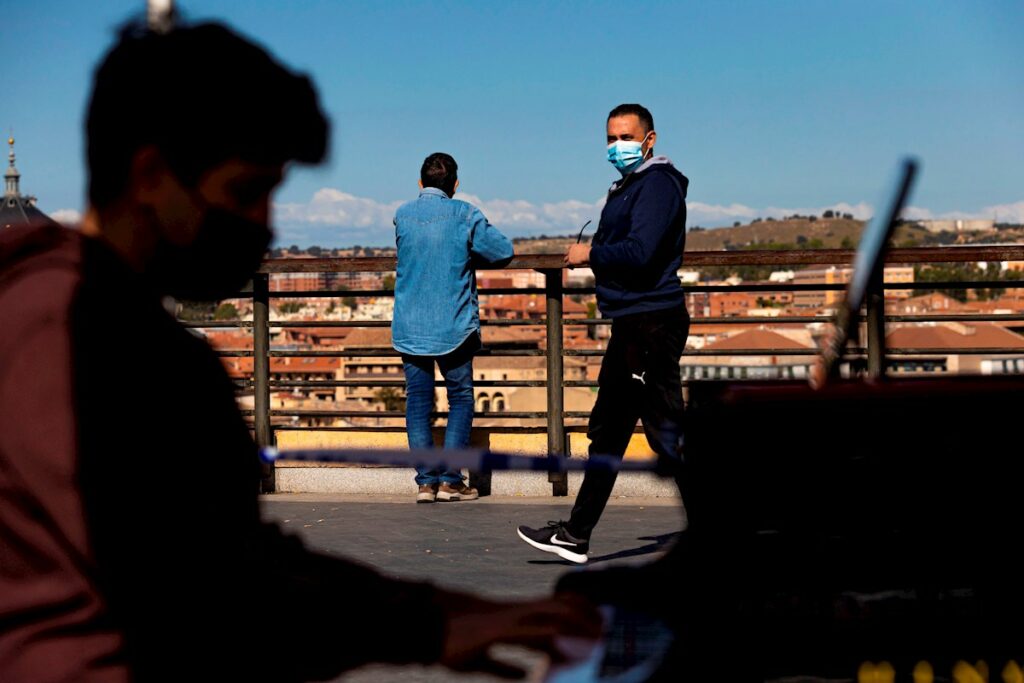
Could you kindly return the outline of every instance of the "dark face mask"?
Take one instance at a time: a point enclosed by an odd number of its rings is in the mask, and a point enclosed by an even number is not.
[[[235,296],[255,274],[274,235],[268,226],[217,207],[209,206],[206,212],[194,242],[186,247],[163,243],[159,246],[149,271],[152,280],[160,292],[181,299],[200,301],[213,301]]]

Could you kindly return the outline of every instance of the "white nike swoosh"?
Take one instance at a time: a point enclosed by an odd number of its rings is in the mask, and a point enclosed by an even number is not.
[[[578,544],[575,543],[563,542],[557,539],[557,535],[553,535],[551,538],[551,543],[557,545],[563,546],[576,547]]]

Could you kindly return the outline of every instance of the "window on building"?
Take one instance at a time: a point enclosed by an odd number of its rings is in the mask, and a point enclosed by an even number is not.
[[[505,410],[505,399],[502,393],[495,393],[493,398],[494,410],[501,412]]]

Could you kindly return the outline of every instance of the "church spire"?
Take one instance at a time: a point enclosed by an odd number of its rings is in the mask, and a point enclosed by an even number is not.
[[[20,197],[20,175],[15,166],[15,158],[14,145],[15,141],[13,137],[9,137],[8,141],[9,149],[9,166],[5,174],[5,188],[4,197]]]

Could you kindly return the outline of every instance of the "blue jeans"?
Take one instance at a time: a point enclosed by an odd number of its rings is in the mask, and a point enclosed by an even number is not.
[[[463,449],[469,447],[474,407],[472,375],[472,361],[474,353],[479,347],[479,333],[473,333],[457,350],[442,356],[402,356],[406,381],[406,425],[410,449],[428,449],[433,447],[430,414],[433,408],[434,388],[434,366],[436,362],[444,378],[449,406],[449,412],[444,441],[444,449]],[[463,479],[461,473],[452,469],[444,472],[424,467],[417,467],[416,484],[421,485],[431,485],[441,483],[460,483]]]

